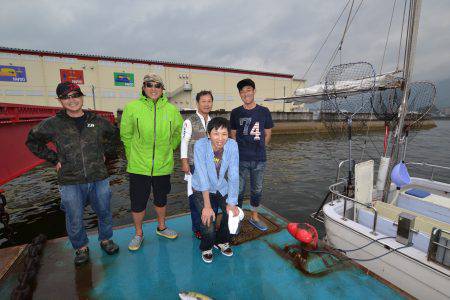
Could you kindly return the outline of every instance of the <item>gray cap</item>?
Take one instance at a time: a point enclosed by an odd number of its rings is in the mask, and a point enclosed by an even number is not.
[[[151,73],[144,76],[143,82],[151,82],[160,83],[163,87],[164,89],[164,84],[162,78],[158,75],[154,73]]]

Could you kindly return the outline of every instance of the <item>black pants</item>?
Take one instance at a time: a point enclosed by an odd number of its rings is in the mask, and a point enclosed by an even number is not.
[[[215,194],[210,194],[211,207],[220,207],[222,211],[222,217],[219,230],[216,234],[215,227],[215,222],[211,221],[209,226],[204,225],[201,221],[200,226],[202,237],[200,245],[200,251],[211,250],[214,244],[226,243],[230,241],[230,234],[228,226],[228,215],[226,209],[226,197],[224,197],[218,192]],[[193,193],[195,197],[194,200],[196,209],[200,216],[204,207],[204,202],[202,192],[197,192],[197,191]]]
[[[171,191],[170,175],[156,176],[149,176],[137,174],[129,173],[129,182],[130,192],[131,208],[132,212],[141,212],[145,210],[150,194],[153,187],[154,205],[158,207],[164,207],[167,203],[167,194]]]
[[[192,232],[201,231],[201,212],[199,213],[196,208],[195,192],[188,197],[189,201],[189,205],[191,213],[192,228]],[[210,204],[215,214],[217,215],[218,209],[217,202],[214,202]],[[190,165],[190,169],[192,176],[194,173],[195,168],[194,165]]]

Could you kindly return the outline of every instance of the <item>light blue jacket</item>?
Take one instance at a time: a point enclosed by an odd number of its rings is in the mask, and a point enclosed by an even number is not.
[[[196,141],[194,148],[194,164],[195,168],[192,180],[192,188],[198,192],[208,191],[215,194],[218,190],[222,196],[228,195],[226,202],[232,205],[236,205],[239,191],[239,153],[237,144],[235,140],[229,138],[224,146],[221,165],[218,178],[214,161],[214,154],[211,141],[206,137]],[[225,177],[227,173],[227,180]]]

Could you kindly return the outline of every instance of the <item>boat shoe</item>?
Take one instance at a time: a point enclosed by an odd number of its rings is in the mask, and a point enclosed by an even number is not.
[[[100,246],[108,255],[112,255],[118,252],[120,247],[111,240],[105,240],[107,241],[102,241],[100,242]]]
[[[214,248],[220,250],[222,254],[228,257],[234,256],[233,255],[233,251],[230,246],[229,243],[219,243],[221,244],[216,244],[215,243]]]
[[[157,227],[156,232],[156,234],[170,239],[174,239],[177,238],[178,235],[176,231],[173,230],[166,227],[166,228],[162,230]]]
[[[76,266],[80,266],[88,262],[89,260],[89,248],[87,247],[83,249],[77,249],[75,253],[75,255],[74,262]]]
[[[203,261],[206,263],[211,263],[213,260],[213,254],[212,249],[208,249],[210,250],[206,250],[201,252]]]
[[[260,220],[255,220],[252,218],[250,218],[249,221],[250,225],[251,224],[258,229],[262,231],[264,231],[268,230],[268,228],[264,221]]]
[[[128,248],[130,251],[134,251],[138,250],[141,246],[142,243],[144,239],[144,236],[141,236],[137,235],[133,237],[128,246]]]

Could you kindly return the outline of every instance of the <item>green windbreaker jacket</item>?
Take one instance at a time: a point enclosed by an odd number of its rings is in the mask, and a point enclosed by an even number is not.
[[[174,166],[173,151],[177,148],[180,143],[181,137],[181,131],[183,120],[177,107],[170,103],[165,96],[161,96],[156,103],[142,95],[140,98],[131,102],[125,106],[121,119],[120,132],[121,140],[123,141],[128,162],[127,168],[127,172],[137,174],[152,176],[159,176],[171,174]]]

